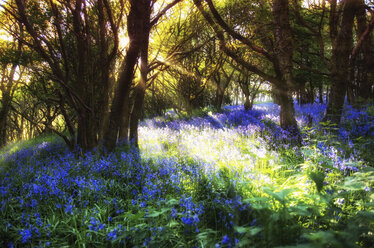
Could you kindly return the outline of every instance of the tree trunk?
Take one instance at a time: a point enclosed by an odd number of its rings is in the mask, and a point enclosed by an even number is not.
[[[279,105],[280,105],[279,94],[277,90],[275,85],[272,85],[271,95],[273,100],[273,103]]]
[[[138,148],[138,124],[140,119],[141,119],[143,111],[142,111],[144,103],[145,88],[145,84],[138,82],[140,83],[136,86],[134,94],[135,94],[134,104],[132,110],[130,120],[130,142],[134,147]]]
[[[320,85],[318,88],[319,94],[318,92],[319,98],[319,103],[322,104],[323,104],[323,85]]]
[[[293,79],[292,71],[293,67],[292,56],[293,58],[293,52],[292,35],[289,20],[289,4],[288,0],[274,0],[273,3],[274,27],[275,49],[276,60],[275,67],[278,75],[277,76],[280,82],[276,87],[276,91],[281,110],[280,111],[280,126],[284,129],[290,131],[291,134],[296,136],[299,138],[300,134],[295,117],[294,106],[291,91],[296,88]]]
[[[108,43],[109,39],[114,40],[113,45],[114,47],[118,46],[118,42],[116,38],[108,37],[106,24],[104,3],[103,0],[98,0],[98,14],[100,45],[99,60],[98,65],[100,69],[99,74],[94,92],[96,92],[94,101],[96,106],[95,115],[95,124],[97,128],[96,132],[97,132],[98,141],[102,141],[105,129],[108,123],[109,113],[109,98],[111,86],[114,81],[110,76],[110,74],[113,68],[115,59],[111,57]],[[114,49],[113,51],[117,51],[115,47]],[[97,94],[98,91],[102,94]]]
[[[140,44],[140,61],[141,59],[140,72],[141,76],[138,84],[135,90],[135,99],[133,107],[131,114],[130,123],[130,140],[134,146],[138,148],[138,123],[142,116],[144,103],[144,99],[146,88],[147,79],[148,71],[148,52],[149,46],[150,24],[151,6],[149,0],[142,0],[143,4],[142,25],[143,29]]]
[[[7,132],[8,116],[10,108],[11,100],[10,96],[3,94],[2,99],[2,105],[0,111],[0,148],[6,145],[7,141]]]
[[[280,126],[284,129],[288,131],[292,134],[297,136],[299,135],[299,131],[297,125],[296,119],[295,118],[295,114],[294,105],[291,92],[286,88],[283,88],[279,87],[278,89],[277,87],[279,106],[280,104]]]
[[[137,62],[139,51],[139,45],[136,41],[131,41],[128,49],[126,55],[124,62],[122,71],[118,80],[116,89],[114,97],[112,103],[108,126],[104,136],[103,146],[109,151],[112,151],[116,145],[119,132],[123,123],[123,120],[126,107],[125,104],[129,103],[129,99],[130,87],[133,79],[134,69]]]
[[[217,111],[223,110],[222,109],[223,102],[224,96],[224,90],[218,85],[217,84],[216,92],[215,103],[215,107]]]
[[[8,70],[7,66],[4,66],[3,74],[2,76],[3,80],[0,83],[2,94],[0,113],[0,148],[6,145],[8,139],[7,134],[8,119],[10,108],[11,110],[11,105],[13,97],[14,88],[14,83],[13,79],[15,74],[16,69],[16,65],[12,65],[8,76],[7,71]]]
[[[251,110],[253,107],[253,97],[250,97],[250,95],[245,95],[245,101],[244,106],[245,110]]]
[[[348,85],[349,83],[349,56],[353,45],[352,34],[353,24],[355,12],[355,7],[357,0],[346,0],[341,3],[344,4],[341,27],[336,39],[335,45],[333,47],[331,61],[331,87],[328,105],[324,115],[323,121],[329,120],[334,123],[340,123],[341,116]]]
[[[313,84],[310,81],[309,84],[310,88],[309,86],[308,99],[308,103],[313,104],[315,99],[315,92]]]
[[[123,109],[121,124],[119,134],[119,139],[121,142],[128,143],[129,141],[129,132],[130,114],[130,98],[128,94],[123,101],[124,106]]]
[[[249,110],[252,109],[251,103],[250,100],[250,93],[249,86],[248,84],[250,83],[248,79],[247,81],[248,77],[245,79],[244,78],[242,82],[239,82],[240,87],[244,96],[244,108],[245,110]]]
[[[77,142],[78,145],[84,152],[93,149],[97,144],[97,139],[96,135],[98,130],[94,128],[96,128],[94,117],[94,114],[87,110],[80,114],[78,118]]]
[[[371,36],[367,34],[367,37],[363,40],[361,48],[362,57],[362,61],[360,69],[360,75],[358,83],[359,88],[358,89],[358,94],[362,101],[366,101],[373,96],[371,95],[372,89],[373,84],[374,86],[374,74],[373,70],[374,66],[374,51],[371,45],[372,41]],[[364,0],[359,0],[358,8],[356,12],[357,26],[357,38],[360,39],[364,34],[368,26],[366,17],[366,13],[365,4]]]
[[[134,76],[134,69],[138,59],[144,37],[144,17],[146,14],[148,0],[131,0],[129,5],[131,5],[129,14],[127,18],[127,27],[130,43],[121,71],[118,81],[111,109],[107,131],[105,132],[103,144],[108,151],[112,151],[116,145],[120,130],[123,123],[126,108],[125,104],[129,102],[130,87]]]

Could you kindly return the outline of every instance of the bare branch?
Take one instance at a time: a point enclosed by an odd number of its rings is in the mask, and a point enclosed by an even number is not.
[[[175,0],[169,4],[154,17],[152,21],[151,19],[150,25],[151,27],[155,25],[164,14],[170,9],[180,2],[184,0]]]

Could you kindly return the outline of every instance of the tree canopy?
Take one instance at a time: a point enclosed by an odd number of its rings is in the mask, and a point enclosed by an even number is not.
[[[10,0],[1,2],[0,28],[1,32],[0,50],[1,54],[0,146],[18,138],[30,138],[46,132],[53,132],[62,137],[72,150],[77,146],[86,151],[100,146],[111,151],[119,141],[137,145],[137,130],[139,121],[146,116],[161,114],[170,109],[181,115],[193,113],[199,109],[209,106],[221,111],[223,105],[232,103],[240,98],[246,109],[250,109],[259,92],[268,93],[280,107],[280,126],[289,131],[297,138],[299,134],[293,103],[329,102],[324,119],[339,123],[345,99],[355,106],[373,100],[373,81],[374,56],[372,31],[374,19],[372,2],[361,0],[322,1],[276,0],[269,1],[233,0],[105,0],[89,1],[46,0],[40,1]]]

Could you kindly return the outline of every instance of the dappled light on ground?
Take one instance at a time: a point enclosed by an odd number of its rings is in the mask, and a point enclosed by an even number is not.
[[[115,152],[105,155],[95,151],[82,154],[78,151],[73,153],[59,142],[41,142],[14,152],[13,148],[3,155],[0,190],[1,210],[0,227],[1,247],[10,247],[30,245],[39,247],[78,246],[102,247],[108,245],[115,247],[158,247],[162,246],[181,247],[251,247],[298,246],[315,247],[328,244],[364,245],[374,239],[369,231],[372,226],[373,171],[371,161],[374,132],[373,115],[368,108],[359,111],[347,106],[342,126],[334,126],[320,122],[325,105],[306,105],[296,108],[298,122],[301,126],[303,140],[301,145],[289,138],[289,134],[277,126],[279,109],[274,103],[258,104],[250,111],[246,111],[240,106],[226,107],[222,113],[208,112],[192,119],[181,119],[171,113],[165,116],[143,121],[140,128],[140,154],[125,147],[118,147]],[[313,124],[308,128],[309,116],[313,117]],[[356,229],[358,221],[362,226]]]

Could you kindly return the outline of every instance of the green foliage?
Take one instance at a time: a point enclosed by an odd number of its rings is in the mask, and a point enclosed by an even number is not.
[[[63,178],[78,180],[65,186],[60,180],[59,189],[66,188],[69,197],[65,199],[57,197],[45,199],[35,208],[26,208],[20,204],[20,200],[27,199],[27,194],[9,200],[2,209],[0,223],[2,228],[0,234],[2,245],[12,241],[16,246],[23,245],[21,233],[27,228],[23,221],[36,226],[40,223],[39,236],[33,231],[33,237],[28,246],[45,246],[50,241],[52,246],[99,247],[214,247],[218,245],[229,247],[228,242],[235,247],[369,247],[373,243],[374,203],[374,170],[371,166],[362,167],[367,162],[344,158],[355,153],[345,140],[339,140],[337,132],[325,126],[319,130],[312,128],[304,129],[304,146],[297,146],[284,140],[272,139],[272,128],[277,128],[271,120],[260,122],[267,129],[249,135],[233,132],[227,122],[224,129],[215,129],[202,127],[179,130],[152,129],[152,135],[143,135],[141,142],[142,159],[128,146],[119,146],[109,157],[95,152],[85,154],[65,153],[63,147],[48,149],[40,144],[57,142],[57,137],[51,136],[8,146],[2,152],[3,157],[33,148],[35,152],[25,158],[26,173],[17,174],[11,188],[22,190],[26,182],[40,182],[41,174],[34,171],[46,170],[46,174],[56,177],[54,165],[66,170]],[[82,178],[101,181],[97,186],[81,187],[79,183]],[[16,163],[9,159],[4,172],[18,173]],[[211,109],[206,108],[193,121],[205,116],[215,117]],[[177,116],[157,117],[159,122],[179,120]],[[160,190],[155,199],[148,195],[153,190]],[[211,159],[209,164],[204,162],[206,158]],[[139,130],[145,132],[149,127]],[[35,216],[38,211],[41,217]]]
[[[37,54],[29,50],[19,51],[18,49],[12,48],[12,43],[8,42],[4,42],[0,41],[0,52],[2,55],[0,58],[0,64],[4,65],[7,64],[13,64],[25,66],[29,65],[33,62],[40,60],[40,59],[37,55]]]
[[[311,180],[315,183],[317,191],[320,192],[322,191],[324,185],[323,184],[324,180],[326,176],[326,174],[322,172],[318,171],[319,172],[310,172],[309,176]]]

